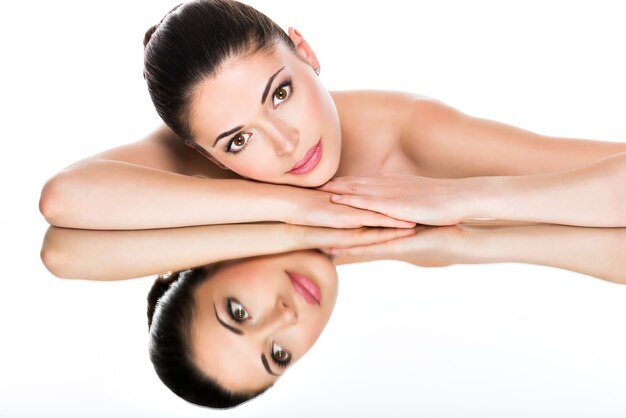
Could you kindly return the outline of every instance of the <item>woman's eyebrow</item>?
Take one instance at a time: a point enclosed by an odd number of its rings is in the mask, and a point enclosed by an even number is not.
[[[264,353],[262,353],[261,356],[261,360],[262,362],[264,367],[269,374],[278,377],[279,377],[282,375],[274,373],[271,369]]]
[[[265,102],[268,94],[272,83],[275,78],[285,67],[285,65],[277,71],[269,78],[263,93],[261,101],[262,106]],[[215,146],[219,140],[243,128],[243,126],[239,126],[234,128],[220,134],[215,139],[212,147],[216,147]]]
[[[262,96],[261,104],[264,104],[270,89],[272,83],[274,79],[285,67],[284,65],[282,68],[281,68],[272,75],[269,79],[266,86]]]
[[[228,324],[223,321],[222,320],[219,316],[216,308],[215,303],[213,303],[215,315],[218,322],[227,329],[232,332],[238,335],[244,335],[243,331]]]
[[[244,332],[222,321],[218,314],[215,303],[213,303],[215,315],[219,323],[230,331],[238,335],[244,335]],[[264,367],[269,374],[273,376],[279,377],[282,375],[274,373],[271,369],[264,353],[261,353],[261,360]]]
[[[243,128],[243,125],[240,125],[228,131],[221,133],[223,134],[218,135],[216,139],[215,139],[212,147],[214,148],[218,141],[223,138],[228,136],[237,131]]]

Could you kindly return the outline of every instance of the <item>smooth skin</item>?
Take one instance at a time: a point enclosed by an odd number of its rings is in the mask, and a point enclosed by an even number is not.
[[[435,100],[403,93],[367,91],[326,92],[314,71],[320,64],[302,35],[290,27],[289,35],[297,47],[297,56],[280,43],[270,54],[253,53],[231,59],[221,71],[196,89],[192,106],[192,125],[198,145],[209,151],[212,159],[231,169],[224,171],[162,126],[139,142],[119,147],[75,163],[49,180],[42,192],[39,208],[51,225],[92,229],[142,229],[196,225],[266,221],[344,228],[364,226],[412,227],[417,223],[448,226],[473,217],[607,227],[626,226],[626,173],[626,143],[548,137],[484,119],[470,117]],[[284,174],[321,138],[325,149],[320,165],[307,175]],[[238,140],[250,148],[235,155],[223,152],[225,140],[213,147],[215,136],[241,124],[248,135]],[[271,85],[270,98],[262,105],[260,99],[269,75],[284,67],[280,75],[291,75],[293,90],[284,89],[277,95],[279,78]],[[217,99],[226,111],[222,116],[213,113]],[[210,97],[219,88],[221,95]]]

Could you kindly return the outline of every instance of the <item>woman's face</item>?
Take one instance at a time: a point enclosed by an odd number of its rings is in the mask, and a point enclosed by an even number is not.
[[[198,287],[196,295],[196,317],[192,325],[194,357],[199,368],[227,389],[237,392],[256,392],[273,384],[285,371],[305,354],[321,334],[333,310],[337,293],[337,276],[335,267],[328,256],[319,252],[310,250],[270,256],[256,257],[226,265]]]
[[[228,60],[215,76],[200,83],[195,90],[191,103],[191,126],[196,144],[200,146],[216,160],[241,176],[263,182],[311,187],[322,185],[335,174],[339,165],[341,146],[341,132],[337,110],[330,95],[320,82],[314,70],[318,65],[313,53],[297,32],[289,31],[299,50],[297,54],[280,42],[269,51],[261,51]]]

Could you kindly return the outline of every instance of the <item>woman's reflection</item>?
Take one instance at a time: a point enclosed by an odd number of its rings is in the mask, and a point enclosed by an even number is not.
[[[446,227],[417,227],[413,229],[362,229],[343,230],[270,224],[228,225],[143,231],[93,231],[50,228],[44,241],[41,256],[49,270],[59,277],[107,280],[140,277],[170,270],[179,272],[157,279],[149,295],[150,354],[158,375],[172,391],[188,401],[200,405],[223,408],[237,405],[263,392],[313,345],[329,319],[337,294],[337,265],[385,259],[399,260],[421,266],[515,262],[550,266],[579,272],[621,284],[626,283],[625,269],[626,228],[586,228],[541,224],[501,224],[488,222],[484,225],[458,225]]]
[[[159,377],[171,390],[184,399],[195,404],[214,407],[231,407],[263,393],[294,363],[306,353],[318,338],[328,321],[335,304],[337,293],[337,273],[330,256],[315,250],[309,250],[216,263],[208,266],[175,273],[169,277],[157,279],[149,296],[150,356]]]

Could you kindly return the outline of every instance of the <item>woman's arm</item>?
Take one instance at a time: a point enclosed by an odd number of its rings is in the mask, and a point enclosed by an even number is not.
[[[220,225],[133,231],[95,231],[50,227],[46,233],[41,251],[42,261],[51,273],[60,278],[100,280],[116,280],[140,277],[171,271],[183,270],[219,261],[325,247],[370,245],[413,235],[415,229],[378,228],[341,229],[310,227],[277,223]]]
[[[431,178],[409,175],[387,174],[376,177],[345,177],[332,180],[319,189],[336,194],[332,199],[336,203],[380,212],[392,217],[430,225],[452,225],[468,219],[485,218],[573,225],[577,226],[626,227],[626,153],[621,153],[573,169],[552,173],[523,176],[493,176],[452,179]]]
[[[560,172],[526,176],[508,176],[480,177],[465,179],[472,198],[468,199],[468,208],[466,214],[472,217],[481,217],[583,226],[610,227],[626,227],[626,152],[592,162],[581,167]]]
[[[600,159],[626,151],[626,143],[555,137],[541,135],[502,123],[470,116],[437,101],[429,99],[413,99],[406,97],[397,99],[405,101],[403,105],[408,111],[400,123],[402,130],[401,139],[403,148],[418,167],[422,176],[438,178],[459,178],[479,176],[510,176],[539,174],[562,171],[581,166]]]
[[[144,140],[105,152],[79,162],[62,171],[46,183],[41,193],[40,210],[48,222],[56,226],[90,229],[145,229],[214,224],[266,221],[277,221],[308,225],[343,227],[373,226],[412,227],[411,223],[396,220],[383,215],[365,210],[338,210],[330,203],[328,194],[319,191],[280,185],[266,184],[242,179],[233,173],[220,169],[184,145],[169,129],[162,127]]]
[[[333,249],[329,252],[336,256],[335,263],[348,262],[360,262],[383,259],[399,260],[425,267],[438,267],[462,264],[482,264],[515,262],[556,267],[585,274],[621,284],[626,284],[626,228],[579,228],[560,225],[537,224],[531,225],[508,225],[500,223],[490,222],[479,225],[473,224],[441,227],[417,227],[415,235],[377,244],[338,249]]]

